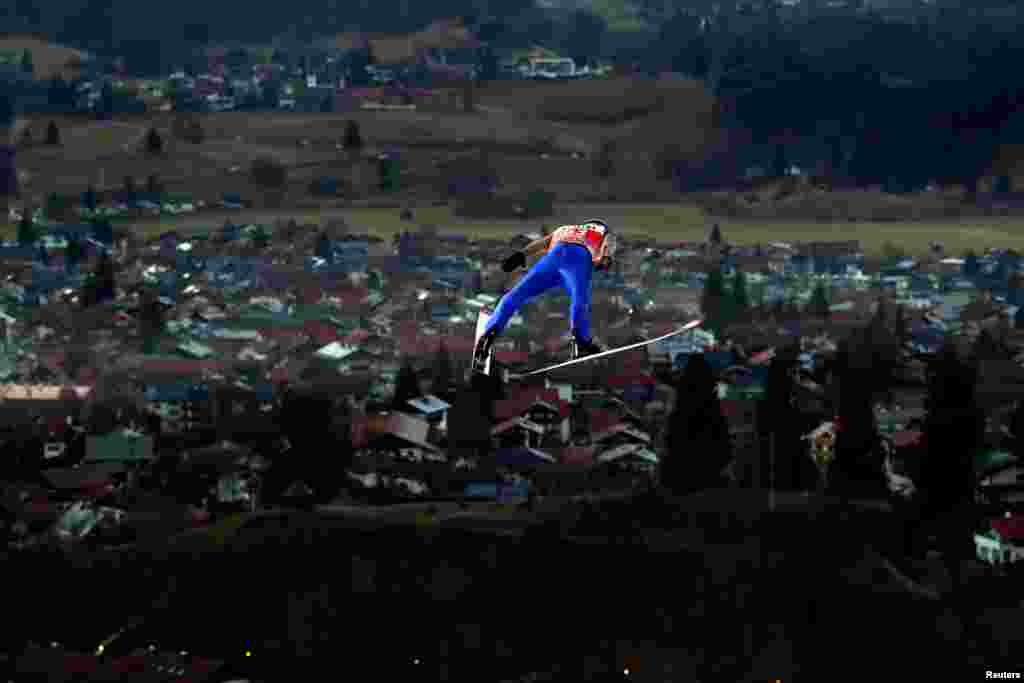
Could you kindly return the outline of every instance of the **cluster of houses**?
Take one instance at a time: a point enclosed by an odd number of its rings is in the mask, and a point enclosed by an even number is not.
[[[718,242],[663,244],[633,239],[622,245],[616,269],[594,278],[593,321],[600,341],[612,347],[662,334],[700,315],[701,292],[710,266],[745,274],[758,313],[715,333],[702,330],[534,379],[523,375],[567,353],[568,301],[555,293],[519,312],[495,347],[505,392],[479,435],[479,406],[459,402],[471,355],[477,312],[492,305],[511,282],[499,265],[510,244],[424,230],[397,235],[390,241],[298,224],[236,225],[229,223],[188,234],[168,233],[146,243],[90,233],[94,225],[47,225],[38,245],[0,245],[1,408],[10,444],[33,444],[6,478],[13,482],[6,496],[12,544],[81,538],[123,543],[144,528],[178,529],[215,520],[222,511],[258,508],[262,474],[282,448],[276,414],[288,386],[314,386],[337,398],[350,432],[356,460],[348,475],[353,490],[402,498],[487,498],[505,500],[626,488],[649,481],[660,460],[666,419],[677,399],[670,378],[695,353],[703,353],[715,372],[736,456],[729,472],[738,485],[764,480],[757,416],[773,349],[800,344],[803,400],[813,407],[828,405],[814,373],[839,339],[871,319],[881,301],[903,305],[906,376],[920,385],[923,357],[937,349],[946,335],[977,336],[982,329],[1010,346],[1017,342],[1019,255],[1001,250],[964,261],[939,254],[878,264],[864,258],[857,243],[769,244],[731,248]],[[116,296],[85,310],[78,304],[85,276],[106,253],[118,264]],[[881,416],[879,422],[897,445],[914,443],[913,417],[920,417],[920,388],[904,407]],[[1016,457],[1008,454],[986,473],[990,493],[1012,501],[1017,480]],[[63,267],[63,248],[73,232],[86,244],[84,260],[75,270]],[[152,511],[169,486],[185,486],[189,492],[159,515]],[[828,316],[801,309],[822,285],[828,290]],[[146,332],[144,302],[152,300],[162,313],[161,330]],[[1009,356],[990,375],[1004,378],[1021,364]],[[997,381],[992,387],[994,405],[1011,389]],[[155,497],[129,497],[144,481]],[[414,387],[398,387],[411,372]]]

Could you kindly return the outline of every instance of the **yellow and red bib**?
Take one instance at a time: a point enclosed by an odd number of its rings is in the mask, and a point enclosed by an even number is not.
[[[588,223],[580,225],[565,225],[558,228],[552,233],[549,247],[549,251],[560,243],[577,244],[588,249],[595,264],[600,264],[605,257],[606,233],[602,225]]]

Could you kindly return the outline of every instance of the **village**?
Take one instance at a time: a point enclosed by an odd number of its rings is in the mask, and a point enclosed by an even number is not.
[[[1005,251],[960,257],[934,252],[913,258],[865,259],[856,242],[731,246],[715,225],[704,243],[626,242],[615,269],[595,279],[594,316],[599,335],[610,347],[654,337],[702,316],[706,325],[687,335],[527,380],[521,374],[564,357],[567,346],[567,301],[555,295],[531,305],[514,318],[496,353],[506,394],[494,403],[486,442],[468,435],[476,415],[454,404],[468,373],[477,312],[492,306],[510,283],[497,265],[509,245],[438,232],[436,226],[412,227],[389,242],[349,233],[341,221],[325,231],[292,224],[238,226],[228,222],[186,237],[170,232],[146,244],[114,235],[104,223],[35,225],[18,231],[24,242],[3,245],[5,345],[3,375],[8,444],[20,454],[8,461],[8,542],[17,547],[40,542],[131,543],[135,510],[121,500],[136,486],[179,499],[181,512],[166,533],[216,521],[225,514],[284,502],[265,498],[261,478],[288,447],[277,418],[289,387],[302,386],[331,396],[353,449],[351,467],[332,489],[315,495],[300,473],[283,488],[320,499],[411,500],[487,499],[514,504],[538,497],[633,489],[655,472],[664,451],[664,425],[677,399],[673,386],[691,354],[702,354],[713,369],[734,449],[727,476],[734,486],[763,486],[769,477],[756,415],[775,350],[798,348],[800,401],[807,411],[827,417],[832,400],[823,368],[839,340],[887,312],[885,328],[902,367],[896,397],[878,413],[879,427],[898,449],[919,437],[928,358],[951,336],[989,345],[979,395],[1000,410],[990,416],[991,445],[977,483],[1016,512],[1017,458],[1003,446],[1009,421],[1006,399],[1020,371],[1020,255]],[[741,302],[715,314],[701,298],[713,277]],[[1000,538],[995,553],[1011,562],[1021,554],[1018,538]],[[815,480],[775,483],[814,491]],[[979,537],[979,553],[988,559],[993,543]],[[191,492],[164,490],[171,480]]]
[[[0,548],[12,574],[11,610],[20,617],[18,638],[0,652],[0,674],[15,680],[289,681],[315,659],[365,679],[565,681],[800,680],[804,671],[830,671],[862,641],[854,610],[878,621],[879,652],[917,664],[939,648],[986,667],[1015,660],[1024,538],[1021,479],[1024,423],[1024,255],[1014,140],[1007,134],[964,173],[910,171],[865,151],[880,148],[858,114],[853,130],[749,135],[733,101],[693,75],[683,58],[605,59],[580,47],[499,46],[497,22],[437,19],[406,35],[353,31],[262,46],[189,40],[191,57],[156,69],[17,36],[0,45],[0,78],[14,108],[1,112],[0,211]],[[519,309],[497,341],[490,376],[472,372],[478,324],[518,282],[502,261],[565,223],[606,220],[618,238],[613,267],[593,273],[591,316],[595,340],[605,349],[637,347],[546,372],[571,354],[570,296],[557,289]],[[908,83],[881,73],[877,93],[910,93]],[[784,2],[776,16],[802,17],[801,3]],[[828,3],[828,11],[860,13],[852,4]],[[923,628],[927,646],[902,642]],[[695,329],[645,345],[692,322]]]

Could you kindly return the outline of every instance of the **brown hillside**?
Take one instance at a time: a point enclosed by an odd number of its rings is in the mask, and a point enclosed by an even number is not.
[[[476,45],[476,40],[471,31],[461,25],[460,21],[456,19],[436,20],[427,27],[417,32],[403,35],[377,34],[365,34],[357,32],[341,33],[321,41],[328,47],[345,50],[357,48],[365,41],[369,42],[375,58],[382,63],[394,63],[415,60],[419,50],[431,48],[444,48],[451,49]]]
[[[688,79],[646,79],[620,77],[608,79],[561,82],[506,81],[487,85],[478,98],[483,105],[532,117],[557,121],[570,125],[601,124],[607,139],[615,141],[620,155],[626,158],[649,159],[667,149],[679,150],[681,157],[701,161],[722,137],[716,119],[716,100],[699,81]]]
[[[76,60],[86,61],[91,58],[89,54],[80,50],[51,43],[37,37],[18,35],[5,35],[0,38],[0,52],[13,51],[21,52],[27,48],[31,51],[37,78],[44,79],[57,75],[67,78],[73,78],[79,71],[73,65]]]

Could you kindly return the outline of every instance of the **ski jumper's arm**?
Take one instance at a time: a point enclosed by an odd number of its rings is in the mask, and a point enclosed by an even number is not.
[[[547,236],[531,242],[525,246],[522,250],[528,265],[532,259],[543,254],[548,250],[551,240],[551,236]],[[525,274],[525,270],[517,272],[512,275],[511,282],[515,284]]]
[[[545,252],[549,247],[551,240],[551,235],[533,241],[526,245],[523,250],[527,257],[529,259]]]

